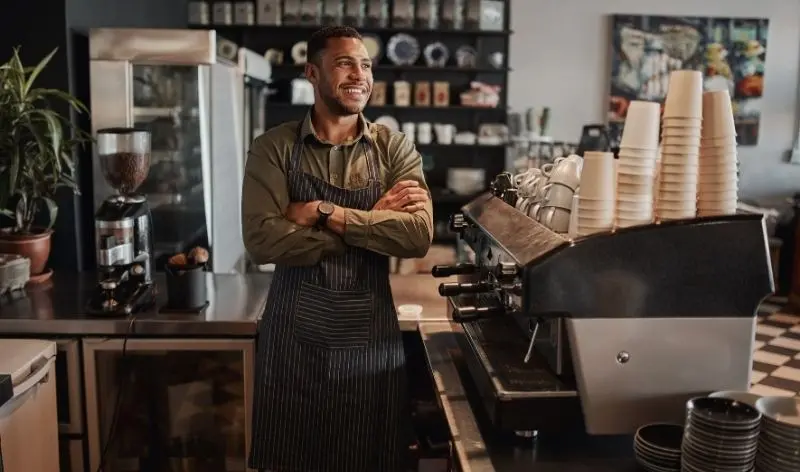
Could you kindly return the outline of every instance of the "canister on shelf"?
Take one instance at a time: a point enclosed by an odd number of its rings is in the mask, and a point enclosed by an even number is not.
[[[232,2],[213,2],[212,18],[213,24],[218,25],[231,25],[233,22],[233,7]]]
[[[411,105],[411,84],[406,81],[396,81],[393,86],[394,90],[394,105],[400,107],[407,107]]]
[[[282,21],[282,4],[281,0],[256,0],[256,22],[260,25],[281,25]]]
[[[370,105],[377,106],[382,106],[386,105],[386,95],[387,83],[384,81],[377,81],[373,83],[372,92],[370,98]]]
[[[449,83],[442,81],[437,81],[433,83],[433,105],[436,107],[445,107],[449,106],[450,102],[450,96]]]
[[[241,25],[255,25],[255,7],[252,1],[241,1],[234,4],[234,19],[233,17],[234,24]]]
[[[415,83],[415,105],[419,107],[427,107],[431,105],[431,86],[430,82],[424,81],[420,81]]]
[[[188,4],[188,23],[191,25],[206,25],[210,24],[210,13],[209,4],[204,1],[190,1]]]
[[[363,26],[366,13],[365,9],[366,3],[361,0],[345,0],[344,11],[344,23],[347,25],[360,27]]]
[[[397,28],[414,28],[415,8],[415,4],[413,0],[394,0],[392,14],[392,27]]]

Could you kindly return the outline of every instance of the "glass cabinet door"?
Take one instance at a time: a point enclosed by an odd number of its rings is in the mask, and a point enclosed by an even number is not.
[[[90,470],[97,470],[101,463],[103,472],[245,472],[249,441],[254,340],[121,340],[95,339],[83,341],[84,354]]]
[[[151,165],[148,177],[139,190],[146,195],[152,211],[156,259],[159,269],[164,259],[175,253],[195,245],[208,246],[207,204],[205,198],[209,185],[205,160],[209,148],[203,109],[207,102],[203,77],[203,66],[145,65],[133,65],[133,114],[134,126],[148,129],[152,135],[152,148]]]

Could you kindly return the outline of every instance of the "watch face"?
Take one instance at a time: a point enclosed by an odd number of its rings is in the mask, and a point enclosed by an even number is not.
[[[334,207],[332,203],[328,202],[321,202],[318,207],[318,211],[322,214],[324,215],[328,215],[328,216],[332,214],[334,210]]]

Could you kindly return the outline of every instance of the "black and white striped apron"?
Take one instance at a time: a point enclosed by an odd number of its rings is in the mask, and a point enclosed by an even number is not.
[[[389,282],[388,257],[364,249],[348,246],[343,255],[325,258],[315,266],[297,267],[277,265],[264,314],[259,327],[250,467],[273,472],[394,472],[404,470],[410,437],[410,423],[404,349]],[[341,207],[370,210],[382,195],[374,145],[365,134],[361,141],[368,163],[369,178],[367,187],[353,190],[340,188],[302,171],[300,163],[303,146],[299,127],[288,170],[288,186],[291,202],[325,200]]]

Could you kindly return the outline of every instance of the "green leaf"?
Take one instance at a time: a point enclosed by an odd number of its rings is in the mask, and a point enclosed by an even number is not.
[[[52,228],[56,220],[58,212],[58,207],[54,200],[50,198],[46,197],[40,197],[43,202],[45,203],[48,214],[48,223],[46,227],[48,229]]]
[[[27,199],[25,195],[21,195],[17,202],[15,214],[16,224],[16,229],[20,230],[24,228],[27,220],[26,218],[27,210]]]
[[[33,70],[28,77],[22,96],[25,97],[31,89],[36,79],[39,75],[49,63],[57,51],[57,47],[41,61],[39,63]]]
[[[92,136],[77,128],[71,118],[71,114],[61,114],[53,110],[54,101],[61,101],[79,113],[88,112],[86,106],[70,94],[56,89],[35,88],[36,81],[55,55],[55,49],[33,67],[23,66],[18,48],[14,48],[11,59],[0,65],[0,212],[16,220],[15,231],[24,232],[29,231],[40,207],[47,206],[50,226],[54,224],[57,214],[54,197],[60,188],[65,187],[78,194],[76,162],[73,157],[77,147],[86,142],[93,142]]]

